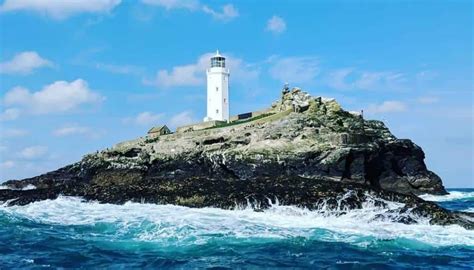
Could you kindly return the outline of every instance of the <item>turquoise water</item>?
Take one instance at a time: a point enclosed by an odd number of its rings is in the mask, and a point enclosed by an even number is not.
[[[275,204],[264,212],[255,212],[251,209],[225,210],[211,208],[195,209],[170,205],[156,205],[132,203],[117,205],[82,202],[80,198],[61,197],[55,200],[38,202],[26,206],[0,207],[0,265],[2,269],[25,268],[111,268],[115,269],[144,268],[285,268],[388,269],[438,268],[469,269],[474,268],[474,231],[469,231],[457,226],[430,226],[427,220],[417,218],[419,225],[405,225],[374,218],[400,208],[401,204],[389,203],[387,208],[376,207],[369,200],[363,209],[350,211],[345,215],[328,211],[309,211],[305,209]],[[474,189],[452,190],[448,196],[422,196],[426,199],[436,201],[445,207],[458,210],[474,211]]]

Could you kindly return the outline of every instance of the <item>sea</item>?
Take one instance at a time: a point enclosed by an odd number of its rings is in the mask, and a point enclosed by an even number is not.
[[[428,221],[418,217],[418,224],[406,225],[379,218],[402,205],[390,202],[385,209],[368,201],[362,209],[349,211],[344,214],[328,211],[312,211],[302,208],[280,205],[277,200],[272,200],[272,207],[262,212],[257,212],[245,205],[234,210],[225,210],[214,208],[190,208],[172,205],[160,205],[133,203],[117,205],[86,202],[76,197],[60,197],[54,200],[41,201],[24,206],[0,207],[0,269],[158,269],[474,269],[474,232],[456,225],[446,226],[430,225]],[[433,201],[448,209],[474,212],[474,189],[449,189],[450,194],[445,196],[421,195],[426,200]]]

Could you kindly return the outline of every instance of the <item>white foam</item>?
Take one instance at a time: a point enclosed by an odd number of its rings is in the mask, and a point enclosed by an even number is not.
[[[20,189],[15,189],[4,185],[0,185],[0,190],[7,190],[5,189],[14,190],[31,190],[36,189],[36,186],[32,185],[33,184],[28,184],[28,185]]]
[[[31,190],[36,189],[36,186],[32,185],[33,184],[28,184],[28,185],[22,188],[21,190]]]
[[[158,242],[163,245],[189,245],[202,244],[219,236],[229,238],[243,238],[280,239],[292,237],[301,237],[326,241],[338,241],[366,247],[378,239],[388,240],[407,239],[413,242],[437,246],[465,245],[474,246],[474,231],[470,231],[456,225],[446,226],[429,225],[428,220],[418,219],[419,224],[409,225],[381,220],[373,220],[377,214],[386,215],[387,211],[400,208],[403,204],[389,203],[387,208],[375,207],[369,200],[362,209],[352,210],[342,215],[337,211],[328,211],[323,207],[318,211],[311,211],[301,208],[275,204],[263,212],[256,212],[249,208],[234,210],[224,210],[216,208],[189,208],[180,206],[128,203],[123,205],[101,204],[94,202],[83,202],[80,198],[60,197],[58,199],[37,202],[24,206],[0,207],[1,212],[29,219],[35,222],[46,224],[81,225],[107,224],[116,228],[114,237],[130,237],[138,241]]]
[[[437,195],[425,194],[418,196],[421,198],[428,201],[442,202],[463,199],[474,198],[474,192],[450,191],[448,195]]]

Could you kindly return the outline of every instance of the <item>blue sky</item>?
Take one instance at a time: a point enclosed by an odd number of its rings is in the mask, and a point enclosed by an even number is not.
[[[427,166],[440,175],[447,187],[474,187],[473,164],[473,5],[468,1],[260,1],[153,0],[130,1],[106,0],[70,1],[2,0],[0,7],[0,180],[33,176],[79,160],[83,155],[144,134],[154,124],[167,124],[173,127],[201,120],[205,114],[205,70],[210,53],[218,49],[227,57],[231,72],[230,98],[232,114],[264,108],[279,97],[281,86],[286,81],[315,95],[334,97],[348,110],[364,109],[367,118],[383,120],[397,137],[411,139],[425,150]]]

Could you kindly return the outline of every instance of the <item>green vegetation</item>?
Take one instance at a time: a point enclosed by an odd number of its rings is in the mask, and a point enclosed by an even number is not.
[[[265,117],[262,119],[256,119],[258,123],[264,123],[274,121],[284,117],[290,114],[290,113],[294,111],[291,109],[289,110],[288,110],[274,114],[270,114],[269,116]]]
[[[145,139],[145,143],[153,143],[159,141],[159,136],[155,136],[157,137],[148,137]]]
[[[219,128],[227,127],[237,125],[246,123],[265,118],[275,114],[273,113],[266,113],[264,114],[258,115],[258,116],[247,119],[240,120],[236,120],[232,122],[223,124],[217,125],[213,127],[206,128],[205,130]]]

